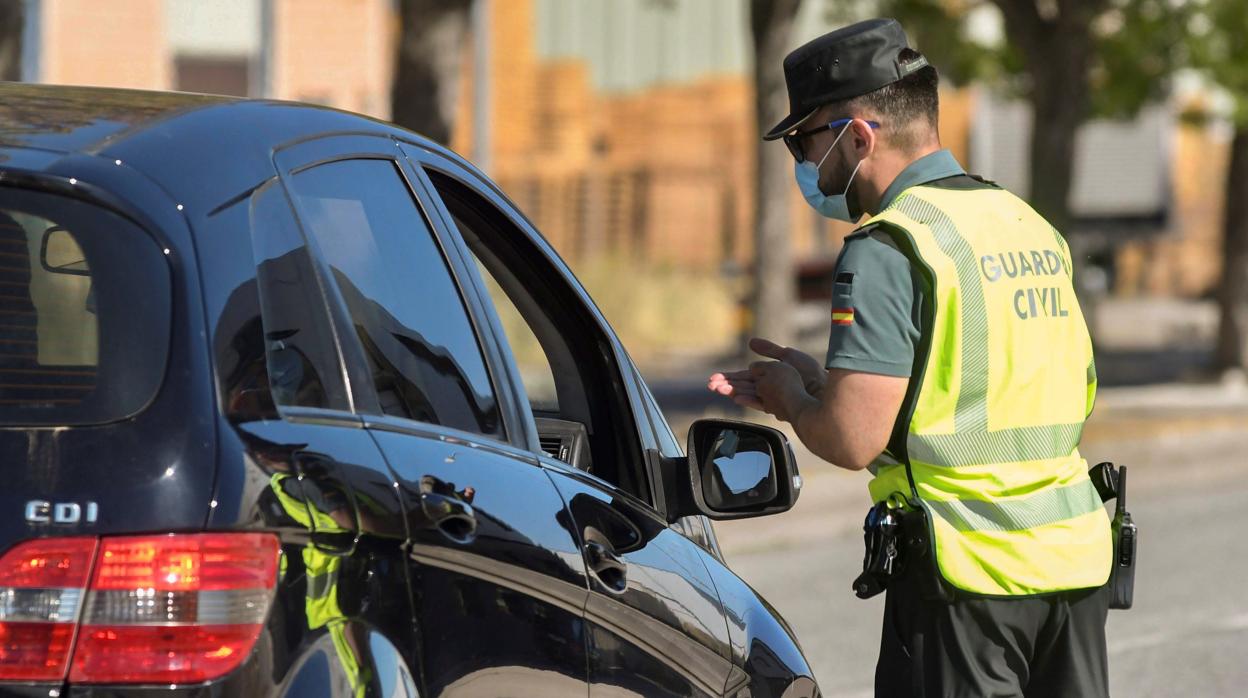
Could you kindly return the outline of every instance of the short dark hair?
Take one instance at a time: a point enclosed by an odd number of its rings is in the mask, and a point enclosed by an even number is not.
[[[938,91],[939,76],[935,67],[930,64],[895,82],[871,92],[833,104],[838,115],[866,111],[877,116],[890,141],[901,150],[911,151],[927,143],[937,132],[939,112]],[[906,47],[898,56],[903,66],[921,56],[917,51]]]

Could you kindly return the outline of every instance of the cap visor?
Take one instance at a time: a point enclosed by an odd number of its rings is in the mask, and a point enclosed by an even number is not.
[[[804,115],[799,115],[791,114],[786,117],[763,136],[763,140],[769,141],[778,139],[797,128],[813,116],[818,110],[817,106]]]

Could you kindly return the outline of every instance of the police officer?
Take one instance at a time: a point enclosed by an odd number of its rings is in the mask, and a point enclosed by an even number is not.
[[[751,349],[771,359],[741,371],[712,375],[709,388],[789,423],[811,452],[847,470],[870,469],[873,502],[904,501],[929,519],[922,564],[908,564],[888,584],[875,693],[880,696],[1100,696],[1108,693],[1105,635],[1111,551],[1109,522],[1077,447],[1084,422],[1092,407],[1096,384],[1090,338],[1073,290],[1071,254],[1061,235],[1017,196],[967,173],[938,139],[937,74],[893,20],[876,19],[831,32],[795,50],[783,62],[792,113],[763,137],[783,140],[795,159],[796,181],[807,202],[825,216],[860,224],[847,239],[835,270],[830,341],[825,363],[762,339],[751,340]]]

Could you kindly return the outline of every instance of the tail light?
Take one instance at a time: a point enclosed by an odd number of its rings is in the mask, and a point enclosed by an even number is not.
[[[98,541],[94,538],[61,538],[26,541],[11,549],[0,558],[0,679],[31,681],[59,681],[65,677],[84,594]]]
[[[261,631],[276,581],[279,546],[275,536],[256,533],[209,533],[201,534],[94,538],[49,538],[23,542],[0,557],[0,680],[61,681],[67,676],[72,683],[110,684],[125,683],[197,683],[219,677],[235,669],[249,654]]]

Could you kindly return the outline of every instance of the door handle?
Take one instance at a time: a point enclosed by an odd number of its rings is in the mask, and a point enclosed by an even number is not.
[[[421,509],[428,521],[444,536],[453,542],[461,544],[469,543],[476,537],[477,521],[474,509],[471,505],[459,498],[430,492],[422,492],[421,497]]]
[[[627,563],[621,558],[608,546],[600,542],[591,540],[584,544],[588,564],[592,573],[611,593],[621,594],[627,590]]]

